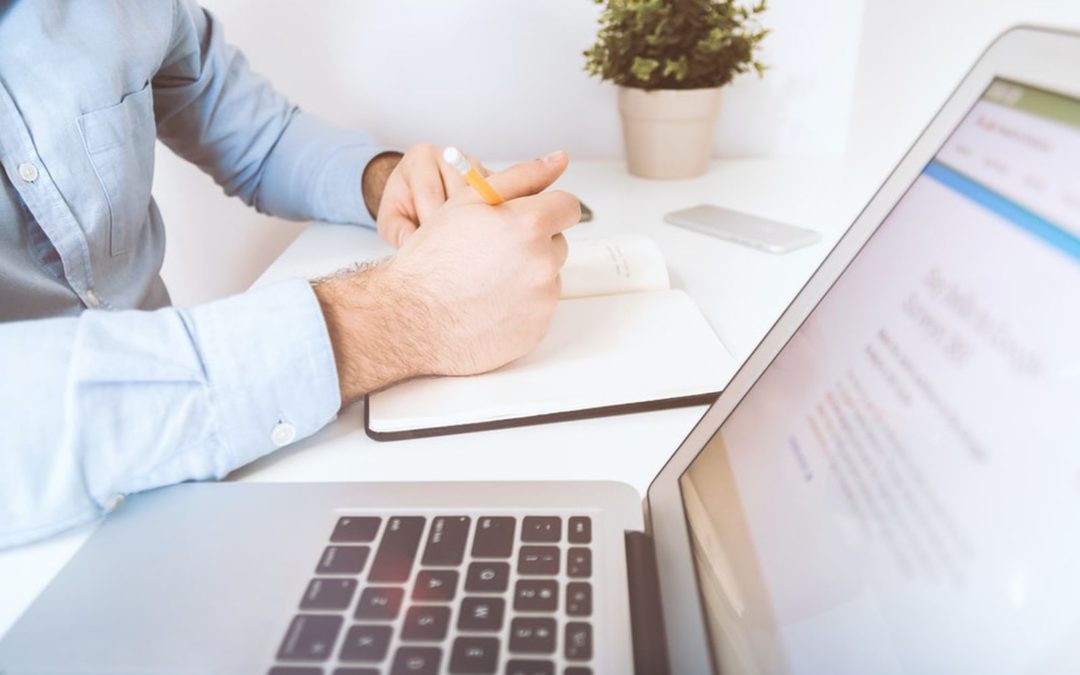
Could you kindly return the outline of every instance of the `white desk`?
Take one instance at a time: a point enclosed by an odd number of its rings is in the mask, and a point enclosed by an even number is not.
[[[578,195],[597,213],[595,221],[575,227],[568,237],[634,231],[652,236],[667,257],[673,285],[684,289],[698,302],[725,345],[740,362],[746,358],[870,196],[874,177],[838,162],[799,160],[743,160],[718,162],[709,174],[699,179],[677,182],[646,181],[628,176],[620,162],[575,162],[557,185]],[[362,411],[356,406],[320,433],[234,472],[231,479],[264,481],[613,480],[627,482],[642,492],[704,411],[699,407],[391,443],[372,442],[362,431]],[[663,224],[663,213],[707,201],[821,231],[822,241],[810,248],[777,257]],[[4,633],[95,528],[93,524],[34,545],[0,553],[0,634]],[[256,283],[262,284],[292,276],[320,275],[354,262],[381,257],[390,252],[370,229],[316,224],[305,231]]]

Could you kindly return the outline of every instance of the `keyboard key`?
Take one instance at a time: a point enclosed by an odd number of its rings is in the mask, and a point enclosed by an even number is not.
[[[593,675],[593,672],[590,668],[581,666],[574,666],[566,668],[563,672],[563,675]]]
[[[499,641],[494,638],[460,637],[454,641],[451,653],[449,672],[459,674],[492,674],[496,672],[499,648]]]
[[[381,517],[367,517],[347,516],[339,519],[331,536],[330,541],[337,543],[345,542],[354,543],[366,543],[374,540],[381,524]]]
[[[343,610],[350,606],[358,583],[355,579],[325,578],[316,578],[310,582],[302,598],[300,608],[307,610],[326,610],[330,609]]]
[[[370,587],[363,590],[355,614],[355,619],[382,620],[391,620],[397,617],[404,595],[404,590],[400,588]]]
[[[497,631],[502,629],[505,607],[505,600],[500,597],[467,597],[462,602],[457,625],[459,630],[489,631]]]
[[[369,572],[368,581],[376,583],[403,582],[409,578],[425,522],[424,517],[413,516],[409,517],[390,517],[386,528]]]
[[[376,668],[339,667],[334,670],[332,675],[380,675],[380,671]]]
[[[525,517],[523,520],[521,538],[523,542],[552,543],[561,541],[561,517]]]
[[[323,675],[324,672],[322,668],[314,667],[284,666],[277,666],[270,669],[269,675]]]
[[[449,607],[443,606],[411,606],[406,612],[405,620],[402,627],[401,636],[403,640],[441,640],[445,638],[448,630],[451,611]]]
[[[515,522],[514,517],[483,517],[478,519],[478,523],[472,547],[472,557],[477,558],[506,558],[511,556],[514,542]]]
[[[570,622],[565,625],[564,653],[567,660],[588,660],[592,658],[592,631],[590,623]]]
[[[366,546],[327,546],[324,551],[316,570],[316,574],[342,574],[357,575],[362,571],[368,557],[370,549]]]
[[[591,532],[592,528],[591,519],[586,516],[576,516],[569,519],[568,540],[571,544],[587,544],[591,543]]]
[[[558,606],[558,581],[543,579],[518,580],[515,585],[513,606],[515,611],[540,611],[544,612],[555,611]]]
[[[591,615],[592,609],[592,597],[591,586],[585,582],[571,582],[567,584],[566,593],[566,613],[570,616],[587,616]]]
[[[554,663],[550,661],[513,659],[508,662],[504,675],[555,675],[555,668]]]
[[[509,578],[509,564],[501,562],[474,562],[469,565],[464,589],[469,592],[503,592],[508,588]]]
[[[433,519],[422,560],[422,564],[428,566],[456,566],[462,563],[471,521],[470,517],[458,516],[441,516]]]
[[[392,627],[384,625],[353,625],[347,632],[339,657],[343,661],[381,661],[387,654],[392,633]]]
[[[590,549],[577,547],[572,547],[568,549],[567,558],[567,576],[574,578],[587,578],[591,576],[592,570],[592,558]]]
[[[516,618],[511,622],[510,651],[516,653],[554,653],[556,641],[556,620],[551,618]]]
[[[433,647],[401,647],[396,651],[391,670],[389,675],[437,675],[441,658],[441,650]]]
[[[448,601],[454,599],[459,575],[456,570],[421,570],[417,575],[413,588],[412,599],[423,601]]]
[[[278,660],[291,661],[298,660],[323,661],[329,658],[344,621],[342,617],[334,615],[301,615],[294,617],[288,629],[277,656]]]
[[[560,555],[558,547],[552,546],[522,546],[519,552],[517,570],[519,574],[528,575],[556,575],[559,571],[559,559]]]

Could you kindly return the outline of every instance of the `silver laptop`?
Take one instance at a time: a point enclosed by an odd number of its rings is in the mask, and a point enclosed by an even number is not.
[[[1080,672],[1080,71],[1080,36],[1018,28],[1001,37],[984,55],[650,488],[644,504],[633,488],[615,483],[189,484],[133,496],[109,518],[0,642],[0,673],[272,673],[276,675],[482,673],[581,675],[587,673],[919,673]]]

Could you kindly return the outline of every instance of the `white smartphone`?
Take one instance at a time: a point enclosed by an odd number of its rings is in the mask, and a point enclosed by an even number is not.
[[[772,253],[784,253],[814,244],[821,239],[820,234],[815,231],[712,205],[701,205],[666,214],[663,219],[670,224]]]

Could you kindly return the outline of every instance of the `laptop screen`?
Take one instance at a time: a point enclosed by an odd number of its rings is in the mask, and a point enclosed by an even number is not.
[[[834,673],[1080,671],[1080,216],[1080,101],[1001,79],[993,83],[679,480],[716,664],[725,672]]]

